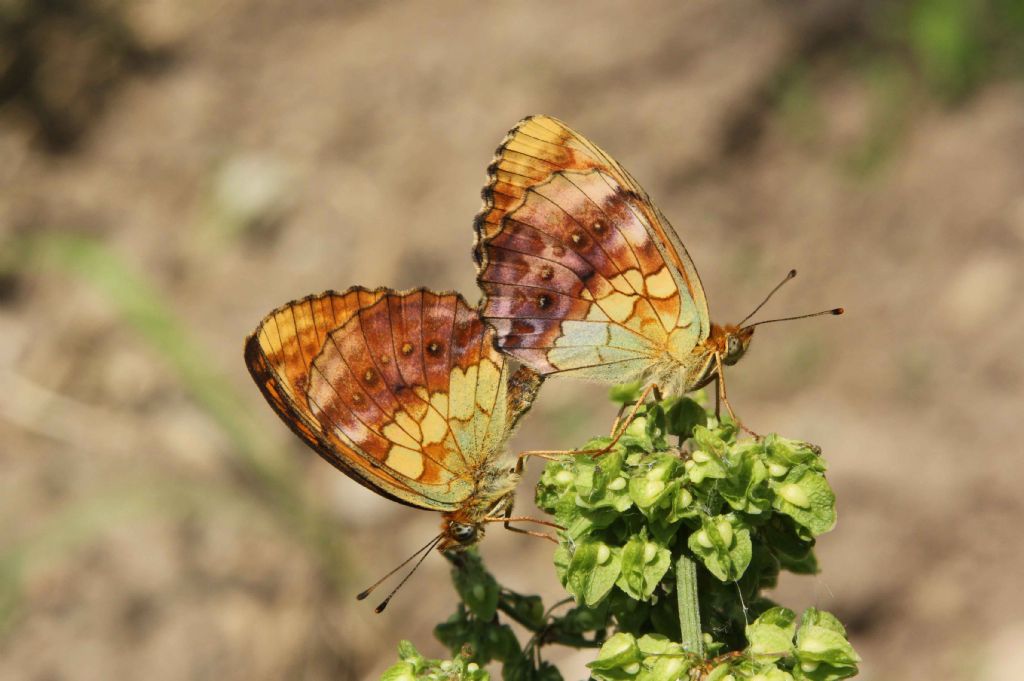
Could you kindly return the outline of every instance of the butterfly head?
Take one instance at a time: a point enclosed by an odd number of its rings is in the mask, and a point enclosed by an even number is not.
[[[454,518],[446,518],[442,524],[442,538],[437,547],[440,551],[465,549],[475,544],[483,537],[484,532],[482,523],[464,522]]]
[[[719,355],[723,364],[728,365],[734,365],[746,352],[754,331],[754,326],[741,327],[736,325],[722,325],[712,324],[711,332],[708,341],[714,352]]]
[[[733,365],[744,355],[748,347],[755,329],[751,326],[743,327],[727,326],[723,328],[724,334],[724,346],[722,356],[723,363],[727,365]]]

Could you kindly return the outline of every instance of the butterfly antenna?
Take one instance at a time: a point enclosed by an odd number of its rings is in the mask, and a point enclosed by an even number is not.
[[[776,285],[758,306],[740,322],[737,326],[741,326],[758,312],[771,298],[783,285],[796,276],[797,271],[793,268],[780,283]]]
[[[399,584],[375,610],[378,613],[382,612],[392,597],[420,565],[433,547],[444,537],[443,533],[433,538],[409,557],[378,580],[372,585],[360,593],[356,596],[357,600],[362,600],[369,596],[374,590],[413,560],[420,556],[419,560],[408,574],[403,578]]]
[[[844,308],[839,307],[832,309],[809,314],[760,321],[745,327],[746,329],[753,328],[760,325],[777,322],[797,320],[802,319],[826,315],[840,315],[844,314]]]

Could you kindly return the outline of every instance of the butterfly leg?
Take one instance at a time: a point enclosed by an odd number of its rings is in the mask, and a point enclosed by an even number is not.
[[[620,407],[613,422],[609,437],[613,437],[619,426],[623,414],[630,405],[628,402],[624,402]]]
[[[619,427],[623,414],[628,407],[632,404],[635,410],[637,405],[643,402],[647,392],[645,392],[636,403],[623,403],[620,407],[617,413],[610,432],[609,437],[614,437]],[[648,387],[654,397],[655,401],[659,402],[664,400],[660,389],[655,385]],[[631,418],[626,420],[626,427],[632,419]]]
[[[577,453],[586,453],[592,456],[599,456],[611,450],[625,433],[629,426],[636,417],[638,411],[645,403],[647,398],[653,391],[658,390],[656,386],[652,384],[646,388],[637,401],[623,423],[619,427],[619,420],[616,419],[616,428],[613,428],[611,435],[612,439],[610,443],[600,450],[585,450]]]
[[[718,397],[725,406],[732,420],[738,425],[741,430],[760,440],[760,435],[745,426],[736,415],[728,399],[726,389],[726,384],[724,379],[723,368],[720,355],[716,353],[715,358],[717,366],[716,385],[718,389],[716,392],[716,418],[719,414],[717,403]]]
[[[656,386],[652,384],[645,389],[636,403],[634,403],[628,417],[620,424],[620,420],[617,416],[611,435],[611,441],[605,446],[600,449],[590,450],[542,450],[526,452],[519,455],[515,472],[521,472],[522,468],[520,464],[525,457],[533,456],[551,460],[564,456],[585,454],[593,457],[600,456],[611,450],[625,433],[628,427],[636,417],[638,411],[645,403],[648,396],[653,392],[657,395],[661,395]]]
[[[720,379],[717,373],[716,373],[714,381],[715,389],[714,387],[715,397],[715,414],[716,420],[720,420],[720,413],[721,403],[720,390],[721,390],[719,385]]]
[[[539,519],[528,517],[512,517],[511,512],[512,508],[510,504],[506,511],[506,515],[502,517],[493,517],[484,518],[482,522],[502,522],[505,529],[513,532],[520,533],[558,543],[558,538],[546,533],[527,530],[512,526],[510,522],[530,522],[562,530],[566,529],[555,523]]]

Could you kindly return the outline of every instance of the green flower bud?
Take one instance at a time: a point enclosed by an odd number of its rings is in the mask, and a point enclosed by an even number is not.
[[[732,525],[727,520],[723,520],[716,524],[716,528],[721,536],[723,541],[727,547],[731,547],[733,542],[734,535]]]
[[[607,489],[614,491],[619,491],[625,488],[627,483],[626,478],[619,476],[614,479],[607,485]]]
[[[691,481],[695,484],[700,484],[705,477],[704,471],[698,468],[693,468],[688,471],[688,476]]]
[[[769,463],[768,468],[769,474],[773,477],[780,478],[778,477],[783,477],[789,472],[789,467],[779,463]]]
[[[555,482],[561,485],[565,486],[570,484],[575,480],[575,475],[569,470],[563,469],[554,476]]]
[[[602,543],[598,546],[597,551],[596,559],[599,564],[606,564],[611,556],[611,550],[606,544]]]
[[[693,501],[693,495],[685,488],[680,488],[677,497],[677,504],[679,509],[683,509],[689,506]]]
[[[709,549],[713,547],[713,543],[710,538],[707,532],[703,529],[697,532],[697,542],[702,546]]]
[[[665,483],[660,480],[650,480],[645,483],[644,489],[645,495],[649,497],[654,497],[661,493],[665,487]]]
[[[797,507],[806,509],[811,506],[810,500],[805,490],[795,483],[791,483],[783,486],[779,491],[780,495],[783,499]]]
[[[815,661],[805,661],[800,664],[801,670],[807,673],[812,673],[817,670],[819,666],[819,662]]]
[[[643,557],[645,565],[654,561],[657,557],[658,547],[654,542],[648,542],[645,544]]]
[[[705,463],[711,460],[711,456],[705,452],[701,450],[696,450],[691,455],[691,460],[698,463]]]
[[[657,466],[647,471],[646,477],[648,480],[657,481],[664,480],[668,472],[667,466]]]
[[[625,463],[631,466],[635,466],[639,464],[642,458],[642,454],[640,452],[636,452],[631,454],[625,459]]]
[[[622,669],[626,674],[633,675],[637,674],[640,670],[641,666],[639,662],[635,662],[624,666]]]

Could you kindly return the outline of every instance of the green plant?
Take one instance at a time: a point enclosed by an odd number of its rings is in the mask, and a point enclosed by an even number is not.
[[[737,439],[736,425],[718,421],[692,398],[672,398],[644,405],[619,440],[602,456],[575,455],[548,463],[535,493],[537,505],[562,525],[553,566],[570,597],[546,611],[539,597],[522,595],[501,587],[473,551],[450,556],[459,603],[454,614],[435,629],[435,634],[457,657],[441,678],[479,678],[479,668],[500,660],[504,680],[561,679],[559,671],[542,659],[541,647],[552,644],[598,649],[589,667],[593,677],[607,681],[668,681],[672,679],[832,681],[855,676],[859,660],[836,617],[811,608],[800,617],[766,598],[761,591],[774,586],[781,570],[804,574],[817,572],[814,539],[835,525],[834,495],[824,476],[826,465],[815,445],[771,435],[758,439]],[[531,633],[522,647],[507,621],[512,620]],[[417,677],[416,668],[403,645],[404,678]],[[611,438],[595,438],[582,447],[587,451],[610,446]],[[633,391],[618,389],[612,395],[626,402]],[[459,663],[476,663],[472,677]]]

